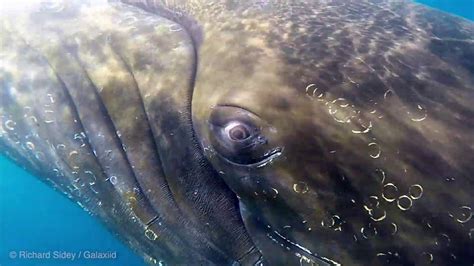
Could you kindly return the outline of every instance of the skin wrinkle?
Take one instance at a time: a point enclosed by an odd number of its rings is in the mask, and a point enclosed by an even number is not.
[[[70,97],[65,87],[64,88],[64,84],[58,76],[56,74],[56,79],[58,80],[67,96],[68,96],[68,100],[70,101]],[[17,36],[25,46],[29,48],[28,49],[35,51],[37,53],[39,52],[34,49],[34,48],[28,45],[27,44],[24,39],[21,38],[21,36]],[[70,169],[72,169],[71,166],[64,158],[60,158],[64,163],[68,165]],[[73,112],[76,114],[76,118],[77,117],[77,113],[76,109],[74,105],[72,105]],[[46,59],[44,59],[47,63],[50,69],[52,69],[51,65],[48,63]],[[37,166],[33,167],[32,165],[26,168],[28,168],[34,169],[32,168],[37,168]],[[2,95],[2,97],[1,98],[6,100],[6,97]],[[18,155],[16,157],[18,158],[22,157]],[[81,124],[80,128],[83,128]],[[29,163],[25,162],[23,162],[27,164]],[[1,150],[5,150],[7,149],[3,149]],[[9,102],[7,101],[6,101],[4,102]]]
[[[131,241],[131,235],[133,231],[128,232],[122,229],[119,224],[115,223],[107,224],[107,227],[112,228],[116,231],[122,233],[118,236],[125,241]],[[59,82],[62,89],[64,91],[70,102],[70,108],[73,108],[73,112],[75,112],[77,118],[78,112],[74,103],[70,97],[69,93],[65,85],[56,73],[53,74]],[[105,173],[104,170],[98,162],[98,158],[94,155],[94,161],[91,163],[97,165],[101,169],[101,173]],[[36,173],[39,176],[49,176],[49,172],[42,170]],[[103,214],[98,214],[103,217],[103,219],[107,220],[110,218],[107,216],[114,216],[110,214],[101,213]],[[50,69],[54,69],[48,61],[44,59],[49,67]],[[112,195],[113,198],[109,199],[109,200],[113,201],[114,199],[118,201],[113,193]],[[109,190],[108,188],[104,187],[102,189],[104,193]],[[141,252],[145,252],[145,250],[152,250],[148,247],[143,247],[144,250]],[[29,165],[25,162],[21,162],[22,165]],[[82,128],[82,123],[78,125]],[[61,188],[57,187],[55,188],[61,190]],[[104,198],[104,204],[107,202]],[[32,48],[31,49],[36,51],[36,49]],[[21,35],[15,35],[18,37]],[[118,212],[123,211],[122,209]],[[23,157],[23,161],[25,160]]]
[[[153,254],[154,253],[160,257],[165,258],[168,256],[169,256],[173,253],[171,252],[162,253],[160,252],[156,252],[156,247],[148,249],[145,253]],[[194,258],[194,260],[198,260],[199,256],[200,255],[196,255]],[[181,259],[188,259],[184,256],[181,256]],[[140,248],[145,248],[145,246],[143,246]],[[120,200],[117,200],[117,202],[120,202]],[[144,240],[140,240],[141,243]],[[190,252],[188,251],[187,251],[188,253]]]
[[[119,149],[119,151],[124,159],[128,162],[121,165],[125,166],[130,166],[130,162],[128,161],[126,153],[121,149]],[[111,126],[111,132],[116,132],[116,130],[112,121],[113,120],[108,120],[108,125]],[[117,142],[116,145],[121,148],[120,140],[117,135],[113,135],[115,136],[114,140]],[[100,109],[101,108],[103,113],[107,114],[108,111],[104,105],[100,105]],[[96,94],[95,97],[100,98],[100,97],[95,86],[92,87],[96,89],[94,90]],[[166,249],[163,253],[165,254],[169,252],[170,253],[172,253],[168,250],[167,252]],[[110,115],[105,115],[104,117],[110,118]],[[89,79],[90,85],[94,83]],[[88,73],[87,72],[83,68],[84,73]],[[109,179],[112,175],[108,174]],[[77,59],[76,57],[77,62],[81,62]],[[131,171],[131,168],[128,168],[129,171]],[[88,138],[91,139],[92,135]],[[102,163],[104,162],[102,159]],[[132,175],[134,174],[129,173]],[[87,135],[87,130],[86,133]]]
[[[157,104],[157,106],[161,106],[158,108],[163,109],[163,108],[166,109],[168,108],[162,106],[165,106],[162,104]],[[173,121],[173,119],[169,119],[166,121],[171,121],[169,122]],[[162,98],[168,98],[166,97],[159,97]],[[164,126],[165,128],[168,126]],[[152,107],[151,109],[153,109]]]
[[[79,117],[78,114],[77,108],[73,101],[69,92],[69,91],[60,77],[61,76],[58,76],[56,72],[54,72],[54,76],[60,84],[61,88],[66,96],[71,105],[70,105],[75,117]],[[27,44],[27,43],[23,38],[22,41],[29,49],[34,51],[39,54],[41,53],[38,50],[31,46]],[[45,58],[42,59],[46,62],[46,64],[50,69],[54,71],[54,68],[49,61]],[[84,128],[82,124],[79,119],[79,128],[83,130],[84,132]],[[96,164],[100,166],[97,156],[94,156]],[[101,167],[100,168],[102,172],[100,173],[105,175],[105,170]],[[91,145],[88,141],[85,145],[88,145],[90,150]],[[64,158],[60,158],[68,165],[70,165],[69,163],[64,160]],[[17,35],[19,39],[21,36]]]
[[[167,106],[162,103],[159,104],[161,110],[162,109],[168,109],[165,107]],[[165,99],[168,97],[158,97],[158,99]],[[205,211],[207,214],[208,210],[205,209],[202,210]],[[164,128],[168,128],[170,127],[164,126],[161,127]],[[202,204],[201,206],[206,206],[206,204]],[[240,247],[237,244],[236,248]],[[227,206],[225,209],[224,207],[224,210],[228,208]],[[173,120],[168,120],[170,121],[174,120],[172,119]],[[228,218],[229,217],[225,218],[228,219]],[[245,239],[244,237],[243,239]],[[179,197],[179,194],[178,195]]]
[[[191,103],[192,99],[192,93],[194,86],[196,69],[198,64],[198,54],[196,50],[199,45],[199,29],[193,28],[193,24],[191,24],[187,21],[180,21],[190,35],[192,42],[192,46],[194,49],[195,63],[193,66],[195,70],[192,71],[193,75],[191,79],[190,92],[187,94],[189,98],[187,102]],[[243,251],[238,252],[245,252],[245,249],[249,249],[251,245],[249,242],[248,237],[244,231],[240,229],[236,230],[231,227],[238,228],[238,224],[242,223],[239,216],[231,219],[235,219],[234,226],[230,227],[231,230],[233,230],[232,234],[235,238],[239,239],[238,242],[243,243],[229,248],[232,249],[243,249]],[[218,214],[222,211],[231,210],[235,209],[237,207],[224,206],[220,207],[218,204],[214,211],[202,209],[203,213],[209,216],[210,214],[214,215]],[[194,150],[199,151],[200,149],[199,145],[195,137],[191,127],[191,139],[193,142]],[[201,168],[208,164],[206,160],[201,159],[203,163],[199,163]],[[183,123],[191,125],[191,116],[186,118],[188,121]],[[199,204],[196,206],[209,206],[204,200],[203,204]],[[231,221],[227,218],[222,218],[224,217],[218,219],[222,221],[224,220]],[[163,12],[163,10],[152,10],[155,12]],[[219,226],[219,223],[212,223],[216,225],[214,226]],[[161,108],[163,108],[164,104],[160,103]],[[242,256],[242,255],[236,254],[232,256]],[[173,20],[173,18],[165,15],[167,17]],[[220,238],[216,237],[213,239],[217,240]],[[186,104],[190,108],[191,104]],[[209,166],[205,166],[205,168],[209,169]],[[189,108],[188,112],[191,113],[191,111]],[[213,174],[216,175],[215,170]],[[175,121],[174,119],[169,121]],[[163,128],[167,128],[165,125]],[[193,179],[189,180],[192,182]],[[176,194],[180,195],[181,193]]]
[[[202,242],[201,244],[200,241],[206,239],[202,236],[199,236],[199,232],[192,230],[194,229],[187,224],[181,224],[187,228],[187,231],[191,231],[193,235],[197,235],[196,240],[199,242],[192,246],[197,247],[201,247],[202,246]],[[215,254],[214,256],[214,260],[218,260],[218,258]],[[160,156],[162,156],[159,153],[157,154]],[[189,236],[185,236],[188,238],[189,238]],[[212,257],[210,254],[209,257]],[[170,199],[173,200],[173,198]],[[179,213],[178,216],[180,215]],[[202,248],[198,248],[200,249]]]
[[[138,85],[131,69],[123,58],[119,55],[117,56],[119,56],[126,67],[128,71],[132,75],[136,88],[138,88]],[[167,192],[170,193],[168,185],[165,183],[165,187],[168,188]],[[139,90],[137,90],[140,97],[140,99],[143,99]],[[148,119],[148,117],[146,117],[148,125],[150,122]],[[145,108],[143,104],[142,105],[142,110],[145,110]],[[174,204],[174,201],[172,197],[170,197],[171,200]],[[160,172],[161,176],[164,176],[164,173]],[[154,146],[157,146],[153,139]],[[143,101],[144,100],[140,100],[141,103],[143,103]],[[160,160],[159,164],[162,165],[161,161]],[[163,169],[163,166],[161,166],[160,169]],[[150,130],[150,134],[152,134],[151,129]],[[178,206],[175,207],[179,208]],[[164,181],[166,182],[166,180]],[[147,225],[149,225],[148,223]]]
[[[133,165],[129,157],[129,153],[128,153],[122,149],[119,151],[121,151],[124,157],[127,161],[126,165],[132,166]],[[109,122],[112,126],[113,127],[112,132],[118,132],[118,128],[115,125],[114,121],[111,118]],[[123,146],[125,144],[123,140],[118,136],[116,134],[116,140],[121,143],[120,144],[119,146]],[[95,90],[97,94],[97,97],[102,98],[107,97],[104,95],[100,95],[100,94],[97,90],[97,86],[94,86]],[[106,106],[103,106],[105,114],[106,113],[107,113],[106,117],[113,117],[107,112],[109,112]],[[179,245],[185,245],[182,241],[172,240],[170,240],[176,244],[179,243]],[[147,226],[151,226],[149,222],[145,222]],[[137,180],[136,173],[134,175],[135,180]],[[82,62],[81,61],[78,57],[77,60],[78,62]],[[134,169],[130,168],[130,171],[134,172]],[[167,236],[171,233],[167,232],[166,234]],[[161,234],[166,235],[163,231]],[[84,72],[86,72],[87,74],[87,72],[84,68]],[[122,59],[120,56],[118,57]]]

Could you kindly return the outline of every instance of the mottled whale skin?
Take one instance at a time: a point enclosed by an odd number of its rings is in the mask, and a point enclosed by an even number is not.
[[[374,0],[250,0],[128,1],[124,4],[112,4],[102,7],[67,6],[49,7],[4,19],[1,25],[0,152],[18,163],[95,215],[150,264],[241,265],[472,265],[474,258],[473,184],[474,180],[474,23],[408,1]]]

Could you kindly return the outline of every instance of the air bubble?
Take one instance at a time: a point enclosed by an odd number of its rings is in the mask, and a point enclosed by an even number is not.
[[[137,200],[135,196],[129,196],[128,199],[128,203],[131,205],[135,205],[137,202]]]
[[[378,232],[377,232],[376,228],[372,226],[373,225],[369,223],[368,226],[364,227],[362,227],[360,231],[362,235],[363,238],[368,239],[376,236]]]
[[[397,205],[400,210],[405,211],[411,208],[411,207],[413,203],[411,198],[405,195],[403,195],[398,198]]]
[[[316,84],[309,84],[305,89],[305,94],[310,97],[312,97],[312,95],[311,91],[313,91],[317,90]],[[313,88],[314,86],[314,90]]]
[[[371,219],[376,222],[379,222],[384,220],[387,216],[386,211],[380,208],[375,208],[377,209],[370,210],[369,213],[371,215]]]
[[[37,118],[34,116],[30,116],[29,118],[33,124],[37,124],[38,122]]]
[[[360,124],[359,122],[360,129],[354,130],[353,128],[352,133],[357,134],[365,134],[369,132],[372,128],[372,121],[369,121],[368,124],[364,125],[364,124],[360,122],[360,120],[359,119]]]
[[[11,131],[15,130],[16,122],[15,122],[12,120],[7,120],[4,124],[4,125],[6,129]]]
[[[30,150],[34,150],[35,149],[35,145],[31,142],[26,142],[25,144],[26,148]]]
[[[392,202],[396,200],[397,196],[398,188],[392,183],[388,183],[383,186],[382,197],[384,199],[388,202]]]
[[[323,219],[322,218],[321,225],[322,227],[326,227],[330,228],[334,226],[335,225],[335,221],[333,216],[328,216]]]
[[[392,235],[395,235],[397,233],[398,229],[398,227],[396,223],[391,223],[392,227],[393,225],[393,230]]]
[[[304,182],[298,182],[293,185],[293,190],[297,193],[304,194],[308,192],[309,190],[308,185]]]
[[[316,84],[310,84],[305,88],[305,92],[307,96],[311,99],[315,98],[319,100],[321,100],[323,99],[325,95],[325,91],[322,89],[316,86]]]
[[[69,159],[70,159],[75,156],[78,156],[79,155],[79,151],[78,153],[75,149],[73,152],[72,150],[69,154]]]
[[[385,90],[384,96],[383,96],[385,100],[389,98],[394,94],[393,90],[387,90],[386,92]]]
[[[329,104],[329,110],[328,108],[329,113],[337,123],[349,123],[354,116],[355,114],[354,110],[351,109],[347,100],[343,98],[339,98],[334,100]],[[336,106],[336,108],[333,107]]]
[[[116,185],[117,183],[117,177],[115,176],[111,176],[109,179],[109,180],[112,185]]]
[[[150,229],[146,229],[145,231],[145,235],[149,240],[154,241],[158,238],[157,234],[152,230]]]
[[[276,198],[279,193],[277,189],[273,188],[271,188],[270,196],[274,199],[275,198]]]
[[[467,206],[460,206],[454,216],[455,220],[458,222],[463,224],[466,223],[471,220],[471,219],[473,215],[471,207]]]
[[[179,25],[173,24],[172,24],[168,26],[169,31],[172,32],[178,32],[182,30],[182,29]]]
[[[158,262],[155,258],[151,257],[149,257],[149,262],[152,264],[157,264]]]
[[[84,147],[86,144],[84,140],[85,138],[86,140],[86,136],[84,132],[82,132],[78,133],[74,134],[74,135],[73,139],[78,141],[81,147]]]
[[[54,123],[55,121],[56,120],[52,119],[45,118],[43,122],[47,124]],[[45,116],[52,115],[54,114],[54,111],[50,110],[44,110]]]
[[[40,7],[39,11],[49,13],[57,13],[62,12],[65,8],[65,1],[61,0],[45,0],[41,2],[40,3]]]
[[[411,120],[415,122],[420,122],[426,119],[428,115],[426,109],[420,105],[418,103],[416,110],[416,114],[413,114],[413,117],[411,117]],[[407,113],[410,115],[410,112]]]
[[[334,100],[333,99],[332,104],[336,105],[337,102],[338,107],[345,108],[349,106],[349,105],[348,101],[344,98],[339,98]]]
[[[56,146],[56,150],[65,150],[66,146],[63,144],[59,144]]]
[[[423,194],[423,190],[422,186],[418,184],[413,184],[415,185],[410,186],[409,191],[409,195],[411,199],[415,200],[421,198]]]
[[[364,208],[368,211],[369,211],[379,206],[379,201],[377,196],[370,196],[368,200],[367,199],[367,203],[368,204],[364,205]]]
[[[327,216],[321,220],[321,225],[322,227],[331,228],[335,231],[342,231],[342,226],[345,222],[339,215],[335,215],[329,216],[329,215]]]
[[[92,171],[88,170],[85,170],[84,173],[88,175],[94,180],[96,180],[96,176],[95,175]]]
[[[58,177],[63,176],[62,172],[58,169],[56,168],[54,168],[53,171],[54,172],[56,177]]]
[[[43,152],[36,152],[35,155],[35,157],[37,160],[42,162],[45,161],[45,156]]]
[[[432,253],[427,252],[423,252],[421,255],[422,260],[425,262],[432,263],[434,261],[434,257]]]
[[[439,235],[435,241],[435,245],[442,247],[442,248],[447,247],[450,245],[451,240],[447,234],[443,233]]]
[[[374,149],[369,155],[371,158],[375,159],[379,158],[381,154],[381,150],[378,144],[374,142],[372,142],[368,144],[368,147],[370,147]]]
[[[386,176],[385,171],[381,169],[377,169],[379,168],[375,169],[375,171],[377,174],[382,184],[385,182]]]
[[[127,15],[129,16],[124,17],[119,23],[124,26],[132,26],[138,19],[132,15]]]
[[[32,108],[29,106],[25,106],[24,109],[24,118],[27,118],[30,113],[31,115]]]

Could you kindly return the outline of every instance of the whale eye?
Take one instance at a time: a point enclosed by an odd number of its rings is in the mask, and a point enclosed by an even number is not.
[[[217,154],[222,158],[231,163],[241,165],[251,165],[260,163],[269,157],[273,155],[274,147],[272,147],[267,124],[263,121],[255,114],[245,109],[233,106],[218,106],[214,108],[209,121],[210,131],[210,140],[213,147]]]

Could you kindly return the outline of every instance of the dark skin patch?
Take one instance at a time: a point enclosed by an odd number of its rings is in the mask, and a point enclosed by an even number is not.
[[[274,105],[276,109],[278,109],[282,111],[282,112],[289,111],[291,107],[291,106],[287,99],[285,98],[280,98],[276,100]]]

